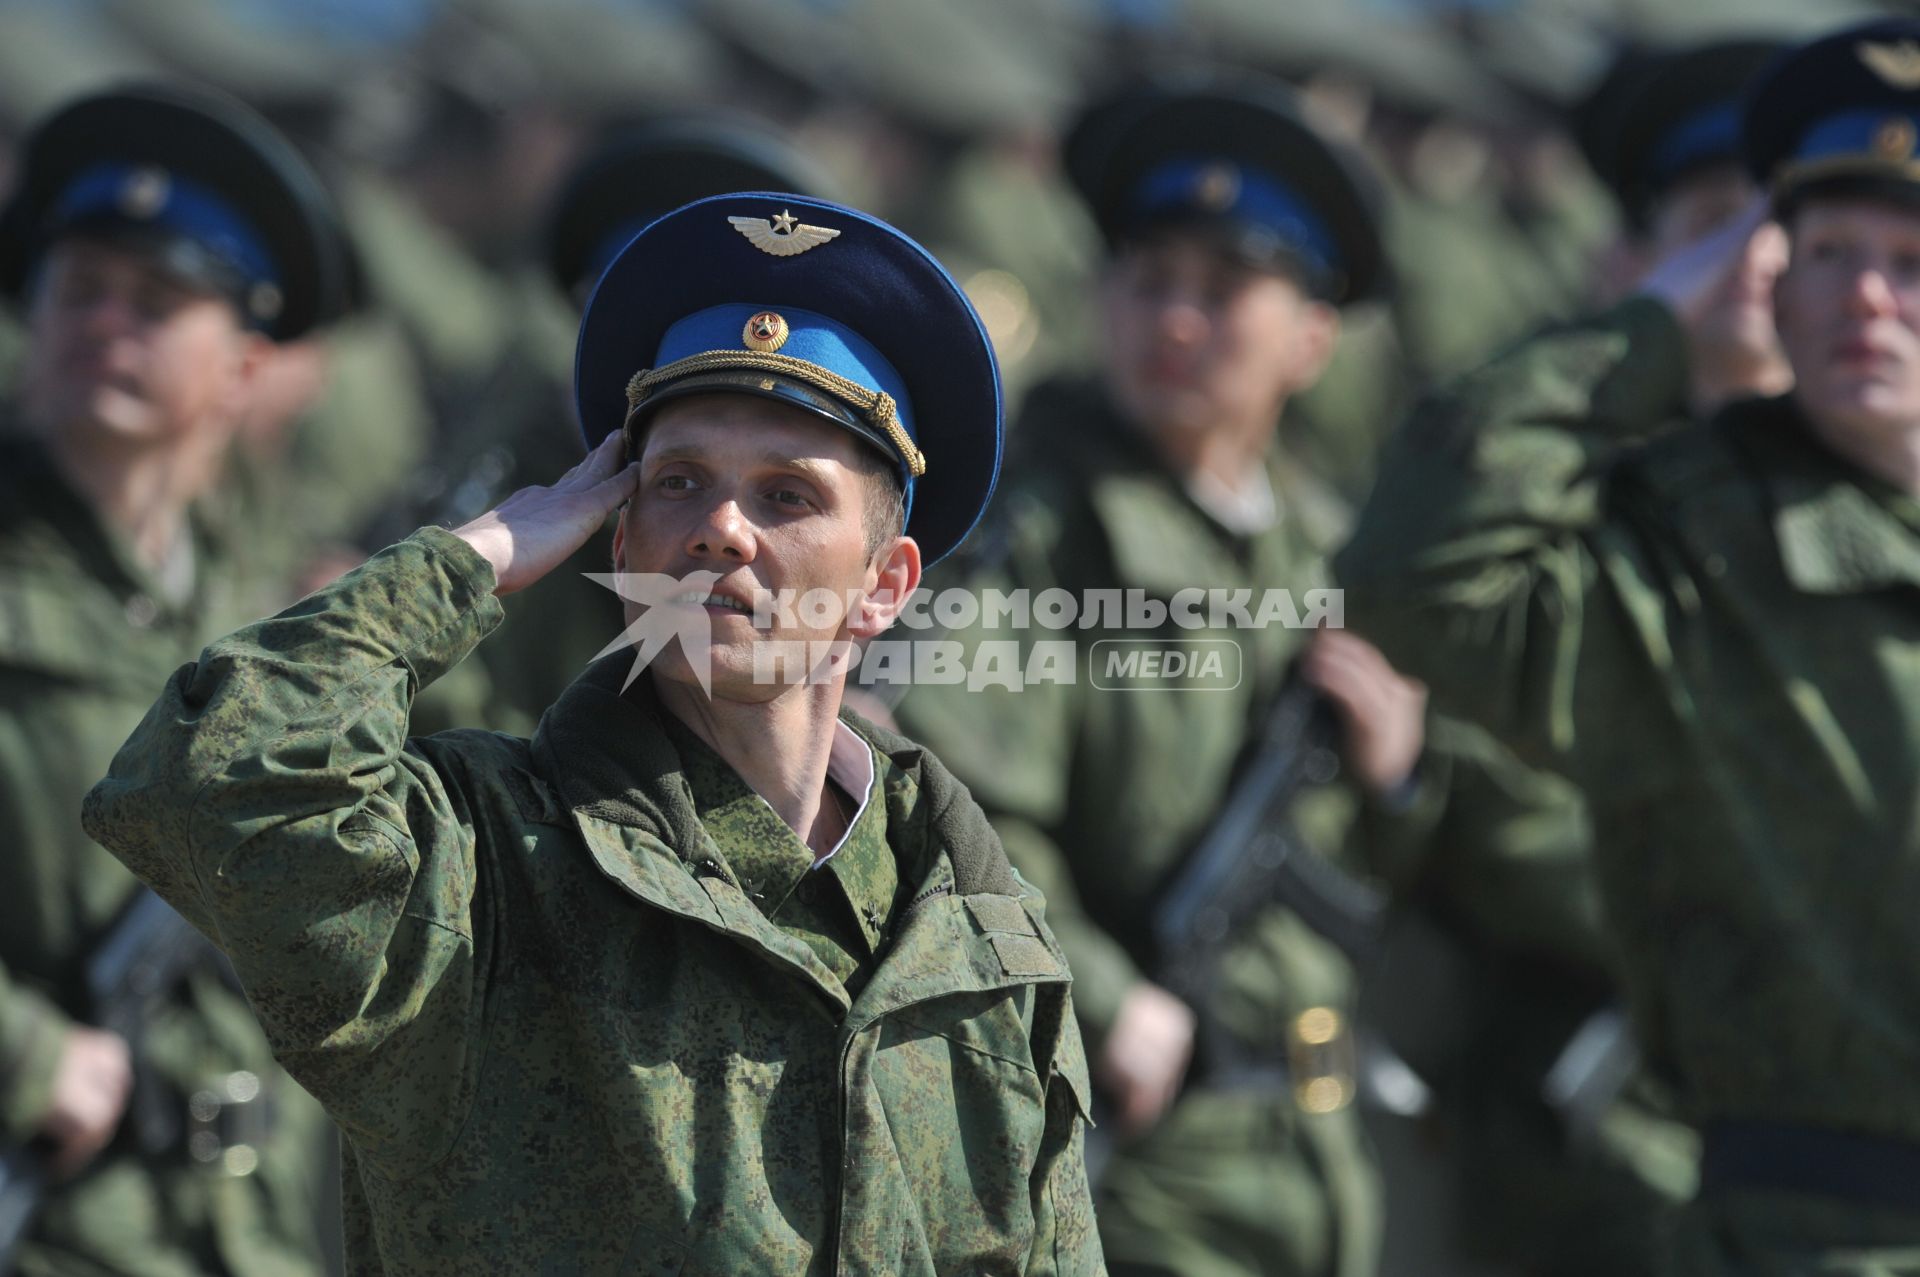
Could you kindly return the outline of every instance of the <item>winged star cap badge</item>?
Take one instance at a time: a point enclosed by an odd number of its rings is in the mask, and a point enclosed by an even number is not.
[[[756,248],[771,255],[785,257],[805,252],[838,237],[842,231],[799,222],[787,209],[770,219],[733,216],[728,217],[729,223]]]

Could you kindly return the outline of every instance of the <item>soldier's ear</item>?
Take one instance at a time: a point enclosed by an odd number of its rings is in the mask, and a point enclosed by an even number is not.
[[[920,582],[922,573],[922,562],[918,544],[911,537],[899,536],[892,541],[891,547],[876,557],[871,584],[853,615],[849,617],[849,632],[856,641],[870,639],[886,631],[896,620]]]
[[[616,516],[611,545],[611,560],[612,570],[617,573],[625,571],[624,556],[624,544],[625,514],[628,503],[623,501],[616,511]]]

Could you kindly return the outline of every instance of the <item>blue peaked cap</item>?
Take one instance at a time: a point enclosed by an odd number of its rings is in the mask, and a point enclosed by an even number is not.
[[[1796,48],[1778,59],[1750,90],[1744,123],[1745,152],[1750,172],[1780,199],[1833,180],[1870,183],[1907,198],[1920,192],[1920,19],[1884,18],[1848,28]]]
[[[907,496],[907,528],[929,565],[957,548],[978,521],[995,487],[1001,458],[1003,405],[997,365],[985,328],[958,284],[925,249],[891,226],[851,208],[790,194],[756,192],[715,196],[679,208],[642,229],[612,260],[585,309],[576,355],[575,400],[587,447],[595,446],[634,413],[687,393],[746,393],[792,403],[856,434],[895,463]]]

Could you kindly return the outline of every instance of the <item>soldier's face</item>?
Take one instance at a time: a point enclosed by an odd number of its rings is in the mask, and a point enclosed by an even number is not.
[[[1920,430],[1920,214],[1886,203],[1856,199],[1811,200],[1798,210],[1790,227],[1792,259],[1776,287],[1776,320],[1797,381],[1796,396],[1817,428],[1830,435],[1860,441]]]
[[[664,574],[678,579],[700,570],[715,573],[711,601],[698,605],[708,618],[713,695],[718,699],[765,702],[787,690],[785,684],[766,681],[766,660],[756,669],[755,648],[768,642],[823,645],[872,637],[885,629],[918,583],[921,563],[914,542],[901,536],[870,552],[866,511],[870,476],[857,451],[866,446],[845,430],[789,405],[745,395],[693,395],[664,405],[642,435],[640,482],[615,531],[615,570]],[[690,684],[694,676],[678,644],[651,667],[668,682]],[[787,606],[760,607],[771,628],[756,626],[754,609],[770,598]],[[639,606],[628,603],[629,624],[639,617]],[[801,667],[781,665],[790,679]]]
[[[23,382],[23,406],[29,422],[43,431],[138,444],[176,442],[230,430],[244,401],[252,371],[267,347],[264,340],[242,328],[230,301],[183,286],[142,253],[88,240],[68,239],[55,244],[47,256],[30,312],[30,341]]]
[[[1152,432],[1177,432],[1273,423],[1288,397],[1312,384],[1330,356],[1339,326],[1334,309],[1307,296],[1289,277],[1240,264],[1199,236],[1176,233],[1124,247],[1111,262],[1101,289],[1107,381],[1118,405],[1130,419]]]
[[[1772,292],[1788,261],[1787,237],[1779,224],[1766,221],[1747,240],[1738,262],[1708,299],[1698,320],[1689,327],[1689,337],[1696,360],[1776,366],[1784,359],[1774,321]],[[1754,203],[1758,188],[1737,165],[1729,164],[1706,170],[1680,183],[1658,203],[1643,251],[1646,269],[1743,216]]]

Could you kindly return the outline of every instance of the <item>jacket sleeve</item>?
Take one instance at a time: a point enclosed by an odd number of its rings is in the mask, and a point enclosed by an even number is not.
[[[1433,907],[1478,943],[1502,953],[1544,955],[1576,966],[1601,980],[1612,972],[1592,865],[1592,831],[1583,795],[1563,778],[1525,765],[1481,730],[1455,720],[1442,719],[1437,726],[1441,748],[1454,760],[1443,809],[1419,860],[1403,866],[1395,888]]]
[[[0,857],[6,857],[0,879],[0,929],[26,926],[33,913],[47,909],[49,897],[62,898],[67,894],[51,886],[44,871],[48,861],[71,861],[79,838],[69,790],[64,796],[49,769],[61,770],[73,753],[48,741],[44,706],[28,712],[27,703],[33,695],[14,682],[0,683],[0,841]],[[76,1021],[48,995],[49,983],[38,982],[0,961],[0,1147],[17,1147],[36,1133],[51,1106],[53,1082],[66,1036]],[[63,702],[52,713],[68,714],[71,707]],[[25,960],[20,948],[9,948],[19,962]],[[0,681],[12,671],[0,670]]]
[[[53,1081],[67,1031],[72,1027],[72,1021],[47,999],[10,978],[5,966],[0,964],[0,1144],[17,1147],[35,1134],[51,1106]]]
[[[1670,312],[1652,300],[1637,299],[1592,320],[1540,335],[1422,404],[1393,440],[1353,538],[1335,559],[1350,625],[1377,643],[1397,666],[1430,682],[1440,707],[1481,722],[1530,761],[1569,771],[1582,786],[1632,787],[1649,782],[1651,757],[1626,748],[1666,713],[1648,656],[1663,649],[1667,606],[1651,556],[1658,553],[1613,506],[1610,474],[1644,437],[1678,419],[1686,387],[1685,336]]]
[[[427,528],[278,615],[213,643],[176,674],[85,802],[86,830],[228,952],[280,1061],[328,1108],[362,1155],[390,1173],[429,1163],[452,1143],[477,1064],[488,918],[478,885],[474,833],[456,792],[406,738],[413,694],[463,657],[500,618],[491,569],[472,549],[446,531]]]
[[[1035,1241],[1025,1271],[1028,1277],[1095,1277],[1106,1272],[1099,1240],[1085,1161],[1085,1141],[1090,1095],[1087,1064],[1070,994],[1063,988],[1051,1004],[1058,1009],[1050,1016],[1042,1014],[1035,1028],[1054,1039],[1046,1097],[1046,1122],[1041,1151],[1034,1168],[1030,1188]]]

